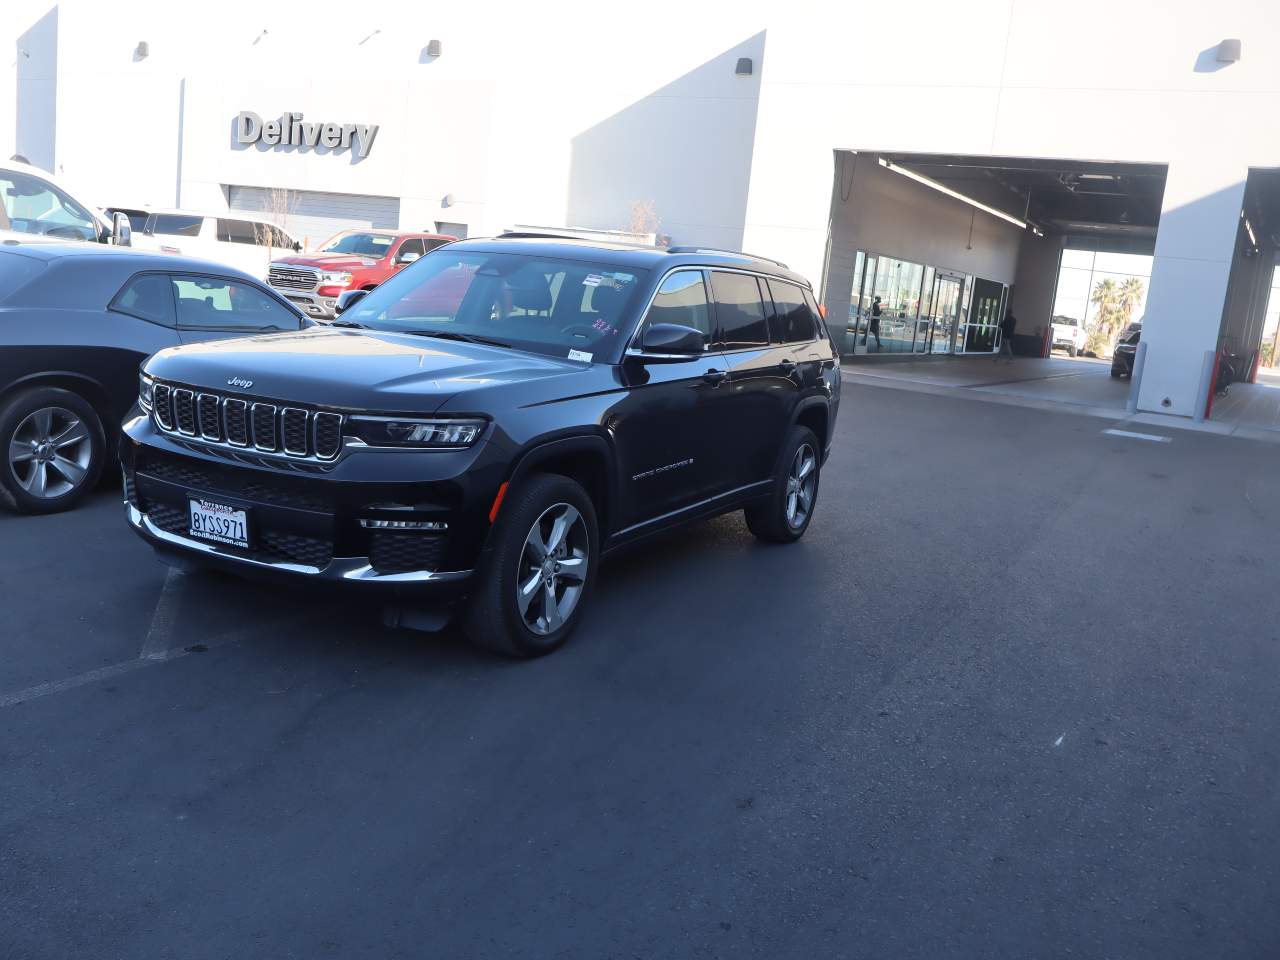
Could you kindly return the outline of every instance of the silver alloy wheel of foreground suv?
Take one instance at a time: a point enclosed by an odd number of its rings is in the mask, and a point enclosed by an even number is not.
[[[9,468],[20,487],[32,496],[41,499],[54,499],[72,492],[80,486],[88,474],[92,455],[92,443],[89,430],[77,415],[64,407],[43,407],[32,412],[21,421],[10,439],[8,455]]]
[[[560,502],[548,507],[534,523],[525,539],[517,570],[516,598],[519,611],[528,629],[539,635],[548,635],[560,629],[571,615],[581,597],[589,561],[590,543],[586,524],[578,510],[568,503]]]
[[[804,525],[812,509],[817,476],[815,470],[817,462],[813,448],[806,442],[799,446],[793,459],[786,483],[786,517],[788,525],[793,529],[798,529]]]

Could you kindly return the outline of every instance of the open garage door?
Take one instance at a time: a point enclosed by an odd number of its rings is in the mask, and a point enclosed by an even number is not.
[[[228,185],[227,190],[229,208],[233,210],[261,214],[270,214],[308,249],[312,249],[339,231],[354,228],[374,228],[395,229],[399,228],[400,198],[310,191],[287,191],[250,186]],[[281,207],[285,212],[280,217]]]

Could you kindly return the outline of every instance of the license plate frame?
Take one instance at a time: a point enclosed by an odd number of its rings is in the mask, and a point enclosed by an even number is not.
[[[188,535],[192,538],[222,546],[245,550],[252,549],[252,531],[250,511],[245,508],[193,495],[188,495]]]

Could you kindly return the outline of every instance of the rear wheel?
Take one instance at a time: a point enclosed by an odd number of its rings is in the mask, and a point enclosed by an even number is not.
[[[1070,346],[1068,349],[1069,356],[1073,358],[1077,357],[1078,351],[1075,346]]]
[[[773,488],[767,498],[746,508],[744,512],[748,527],[757,538],[770,542],[789,543],[799,539],[807,529],[817,501],[821,465],[818,441],[813,432],[806,427],[796,426],[790,432]]]
[[[468,602],[466,630],[472,641],[506,655],[526,658],[544,655],[562,646],[578,622],[593,587],[598,554],[598,528],[593,504],[583,488],[571,479],[557,474],[535,475],[505,497],[492,550],[479,574],[478,586]]]
[[[105,457],[105,440],[100,420],[92,407],[79,395],[59,388],[41,387],[24,391],[11,399],[0,411],[0,450],[4,454],[0,472],[0,484],[18,512],[37,514],[52,513],[72,508],[95,486],[101,474]]]

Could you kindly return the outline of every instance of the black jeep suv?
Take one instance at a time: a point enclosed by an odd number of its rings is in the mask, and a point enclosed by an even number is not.
[[[794,542],[811,521],[840,397],[839,361],[806,280],[772,261],[740,254],[675,247],[666,251],[524,236],[456,242],[432,252],[374,290],[347,292],[336,323],[300,332],[180,346],[156,353],[142,368],[138,410],[124,423],[121,447],[128,521],[168,562],[216,566],[250,576],[285,576],[382,590],[393,610],[464,608],[467,633],[477,642],[520,657],[547,653],[562,644],[581,615],[603,552],[676,524],[741,508],[753,533],[765,541]]]

